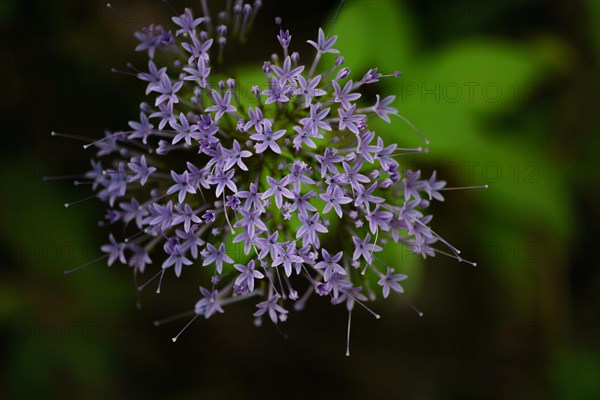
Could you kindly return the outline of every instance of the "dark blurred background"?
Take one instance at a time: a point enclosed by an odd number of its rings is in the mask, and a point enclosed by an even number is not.
[[[446,202],[436,206],[433,228],[480,265],[475,268],[441,257],[422,261],[391,245],[386,251],[385,260],[409,275],[405,287],[408,299],[425,312],[421,319],[397,296],[372,305],[383,317],[378,321],[358,308],[353,314],[352,357],[344,357],[347,313],[322,298],[312,298],[304,312],[294,313],[282,327],[287,340],[270,324],[252,326],[252,303],[231,306],[223,316],[196,322],[175,345],[169,339],[185,324],[185,320],[155,328],[151,321],[189,309],[198,296],[196,285],[171,279],[161,295],[143,293],[143,309],[135,309],[135,293],[129,267],[95,265],[65,278],[62,271],[96,257],[108,232],[97,226],[104,208],[93,200],[65,210],[63,203],[88,196],[88,190],[62,181],[42,183],[42,176],[74,174],[87,170],[90,155],[79,142],[50,137],[51,130],[99,138],[105,129],[122,129],[137,116],[144,86],[134,78],[109,72],[111,67],[123,69],[128,61],[144,68],[146,55],[134,52],[133,32],[153,22],[167,23],[172,11],[161,1],[114,0],[112,11],[101,0],[0,0],[0,77],[3,89],[0,191],[0,336],[2,344],[0,398],[11,399],[405,399],[600,399],[600,355],[598,311],[600,280],[598,269],[599,131],[598,115],[600,28],[600,1],[434,1],[348,0],[333,30],[339,37],[338,46],[356,77],[372,66],[385,73],[402,70],[403,78],[383,80],[376,88],[380,94],[397,94],[395,106],[431,140],[430,153],[402,160],[403,167],[435,170],[453,186],[490,184],[489,190],[447,192]],[[319,26],[329,27],[337,2],[266,0],[246,47],[228,56],[242,76],[256,76],[263,61],[278,49],[273,18],[279,14],[293,34],[292,46],[308,64],[313,54],[305,41],[315,37]],[[400,120],[372,125],[386,139],[406,146],[418,145],[418,138]],[[171,1],[177,11],[190,4],[199,14],[199,1]]]

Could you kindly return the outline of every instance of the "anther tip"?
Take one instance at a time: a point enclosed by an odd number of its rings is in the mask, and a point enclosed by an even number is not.
[[[376,319],[380,319],[382,317],[378,314],[376,314],[375,317]]]
[[[67,208],[69,207],[69,203],[64,203],[64,207]]]
[[[177,340],[177,337],[174,337],[171,339],[174,344]]]
[[[489,185],[485,184],[487,185],[484,185],[485,190],[486,189],[489,188]]]
[[[418,315],[420,316],[418,317],[423,317],[424,314],[421,312],[420,311]]]
[[[65,276],[69,275],[70,271],[68,270],[64,270],[64,276]]]
[[[52,136],[56,136],[56,132],[55,131],[51,131],[50,134]]]
[[[348,358],[350,355],[349,350],[348,352],[347,350],[345,354]]]
[[[474,267],[477,267],[478,264],[475,262],[473,264]]]

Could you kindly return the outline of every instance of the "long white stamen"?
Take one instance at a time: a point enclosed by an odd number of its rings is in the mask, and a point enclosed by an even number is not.
[[[108,257],[108,254],[106,254],[95,259],[87,262],[83,264],[68,270],[66,270],[64,271],[64,275],[68,275],[73,272],[80,269],[90,265],[96,262],[106,258]]]
[[[429,140],[407,119],[403,116],[398,113],[394,113],[396,114],[391,114],[398,117],[404,121],[410,127],[417,133],[426,144],[430,144]]]
[[[71,206],[93,199],[97,197],[96,195],[92,195],[76,201],[70,202],[65,203],[64,206],[65,208],[69,208]]]
[[[200,314],[196,314],[184,327],[176,336],[172,338],[172,342],[175,343],[181,334],[200,316]]]
[[[167,323],[186,317],[194,314],[196,312],[193,310],[183,312],[158,320],[153,321],[153,325],[157,327],[166,323]]]
[[[157,272],[153,277],[152,277],[145,283],[137,288],[137,290],[141,292],[146,286],[150,283],[164,271],[164,270]]]
[[[401,299],[413,309],[419,316],[419,317],[423,317],[424,313],[419,310],[410,302],[403,296],[401,294]]]
[[[86,143],[90,139],[82,136],[69,134],[60,133],[53,131],[51,133],[51,136],[55,137],[59,137],[77,140],[86,141]]]
[[[451,187],[438,189],[438,191],[450,191],[455,190],[474,189],[486,189],[490,187],[486,184],[484,185],[475,186],[457,187]]]
[[[350,356],[350,337],[351,325],[351,321],[352,309],[350,309],[349,312],[348,316],[347,331],[347,341],[346,356]]]

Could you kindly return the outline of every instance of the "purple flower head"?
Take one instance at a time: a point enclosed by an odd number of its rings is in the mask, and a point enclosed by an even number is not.
[[[125,130],[106,132],[103,138],[84,145],[95,149],[90,171],[84,173],[88,186],[99,201],[106,204],[100,225],[109,230],[109,243],[100,247],[107,265],[117,262],[131,266],[134,273],[151,273],[144,287],[159,275],[159,289],[168,268],[185,283],[195,277],[211,283],[212,289],[200,288],[201,296],[194,313],[210,318],[232,302],[258,296],[257,322],[266,314],[275,324],[287,320],[287,303],[293,302],[293,309],[301,310],[310,295],[327,296],[330,303],[352,311],[356,302],[377,317],[365,303],[373,299],[362,294],[360,284],[372,294],[370,282],[377,280],[386,298],[391,291],[402,293],[402,263],[397,263],[397,275],[387,264],[389,255],[382,251],[385,246],[403,246],[424,258],[444,253],[464,263],[459,251],[432,230],[431,201],[443,201],[447,183],[438,179],[436,174],[404,170],[401,155],[426,152],[421,147],[411,148],[385,140],[370,124],[377,117],[389,123],[391,114],[404,119],[391,105],[396,97],[375,95],[375,104],[365,104],[364,87],[398,74],[382,75],[377,68],[368,69],[358,81],[350,80],[350,70],[334,48],[337,37],[327,37],[321,28],[315,41],[307,41],[317,50],[305,61],[292,46],[290,31],[278,26],[279,51],[261,65],[266,84],[239,92],[244,82],[228,74],[239,69],[228,57],[247,41],[262,1],[234,1],[230,10],[208,10],[208,2],[202,1],[202,19],[189,8],[174,14],[170,30],[154,24],[136,33],[137,50],[148,54],[142,68],[130,74],[144,83],[138,112]]]

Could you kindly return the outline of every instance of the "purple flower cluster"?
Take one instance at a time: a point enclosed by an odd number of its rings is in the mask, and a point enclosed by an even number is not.
[[[266,316],[275,324],[286,320],[290,307],[301,310],[311,293],[329,298],[332,304],[345,304],[349,312],[357,302],[375,315],[363,302],[374,299],[377,291],[387,298],[391,292],[403,293],[399,282],[407,278],[379,259],[378,254],[389,241],[396,242],[425,257],[441,252],[432,247],[438,241],[449,248],[449,254],[462,261],[458,251],[429,228],[432,216],[425,213],[432,200],[442,201],[445,182],[437,180],[435,174],[422,178],[420,171],[400,171],[396,157],[423,150],[388,145],[367,126],[372,117],[388,121],[398,111],[390,106],[395,96],[377,97],[374,105],[358,105],[362,98],[359,89],[387,77],[399,77],[399,73],[383,75],[373,68],[357,80],[350,79],[351,72],[341,56],[336,56],[332,67],[322,72],[320,59],[339,52],[335,48],[337,36],[327,37],[321,28],[316,41],[307,41],[317,52],[308,67],[302,64],[298,53],[287,54],[293,37],[281,28],[277,36],[284,57],[274,56],[262,66],[266,85],[252,87],[250,99],[237,95],[241,83],[226,75],[221,61],[231,40],[244,39],[262,2],[247,4],[237,1],[231,11],[220,12],[218,25],[207,16],[195,19],[190,8],[174,19],[175,32],[154,25],[135,34],[140,43],[135,50],[148,53],[147,71],[135,71],[149,98],[141,103],[139,120],[129,122],[130,130],[111,133],[86,147],[95,146],[99,150],[86,176],[99,199],[109,205],[104,226],[116,226],[108,244],[101,247],[110,265],[117,262],[131,266],[136,274],[156,269],[148,283],[160,276],[159,293],[164,274],[196,279],[191,269],[205,270],[213,289],[200,288],[201,298],[193,309],[197,317],[223,313],[227,304],[257,295],[256,323]],[[375,291],[368,280],[379,286]]]

